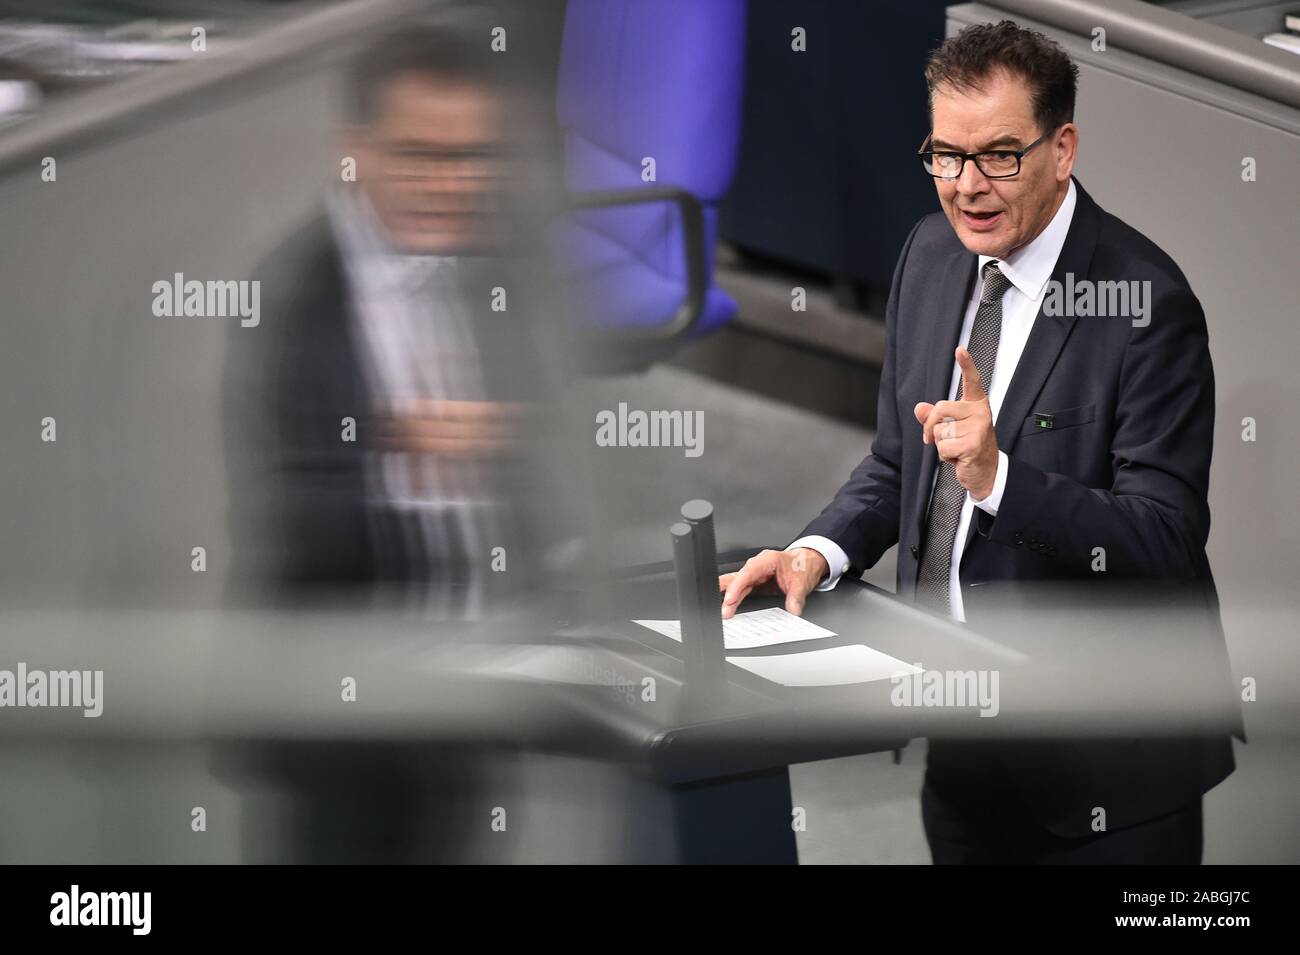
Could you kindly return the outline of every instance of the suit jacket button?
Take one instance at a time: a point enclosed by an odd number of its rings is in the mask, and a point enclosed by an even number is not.
[[[1022,545],[1024,542],[1024,538],[1023,533],[1019,531],[1015,531],[1013,535],[1013,540],[1016,545]]]
[[[910,547],[910,552],[914,559],[919,555],[919,549],[918,545],[914,543]]]

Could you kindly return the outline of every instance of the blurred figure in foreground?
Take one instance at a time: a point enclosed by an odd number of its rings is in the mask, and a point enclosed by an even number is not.
[[[541,342],[531,329],[545,305],[529,272],[531,230],[523,223],[520,151],[503,132],[532,128],[507,118],[518,106],[485,43],[449,30],[415,26],[381,40],[358,57],[351,78],[352,118],[339,158],[344,174],[319,217],[272,254],[259,270],[263,297],[262,326],[233,337],[227,373],[235,595],[261,604],[268,584],[273,605],[311,609],[360,602],[412,612],[438,623],[428,639],[443,643],[468,636],[465,626],[532,594],[540,574],[533,542],[547,539],[534,525],[543,503],[554,510],[536,461]],[[474,825],[502,795],[479,795],[497,763],[468,745],[384,741],[292,740],[258,749],[255,766],[296,796],[293,856],[296,861],[451,861],[466,858]]]
[[[283,596],[379,594],[443,620],[475,620],[497,598],[525,591],[540,499],[527,444],[541,387],[539,344],[533,335],[537,296],[522,294],[519,279],[530,247],[516,212],[522,186],[520,148],[503,134],[512,104],[483,44],[423,27],[386,38],[359,56],[352,77],[352,124],[343,139],[342,163],[355,162],[356,181],[343,180],[329,197],[324,213],[275,252],[261,267],[266,336],[235,336],[229,361],[235,442],[233,460],[254,465],[231,478],[237,538],[251,534],[257,559],[234,571],[275,584]]]

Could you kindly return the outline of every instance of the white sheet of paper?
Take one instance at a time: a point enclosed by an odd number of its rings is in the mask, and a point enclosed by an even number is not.
[[[807,640],[838,636],[835,633],[787,612],[784,608],[778,607],[738,614],[723,622],[724,648],[728,650],[750,649]],[[633,622],[678,641],[682,640],[679,620],[634,620]]]
[[[920,672],[919,668],[861,644],[857,644],[783,655],[740,657],[727,657],[728,661],[762,678],[790,687],[846,685],[888,679],[897,674],[911,674]]]

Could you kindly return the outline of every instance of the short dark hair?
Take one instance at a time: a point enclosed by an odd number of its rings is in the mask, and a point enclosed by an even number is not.
[[[943,85],[957,90],[978,89],[994,72],[1004,70],[1025,80],[1030,90],[1034,115],[1044,132],[1073,121],[1079,70],[1060,45],[1043,34],[1023,28],[1009,19],[995,24],[972,25],[949,38],[929,56],[924,69],[932,114],[935,89]]]
[[[450,83],[458,83],[496,89],[500,78],[489,58],[493,55],[486,39],[470,38],[460,30],[444,26],[420,25],[389,33],[368,44],[352,61],[349,79],[348,103],[350,120],[364,124],[374,118],[378,98],[385,85],[399,76],[414,73]]]

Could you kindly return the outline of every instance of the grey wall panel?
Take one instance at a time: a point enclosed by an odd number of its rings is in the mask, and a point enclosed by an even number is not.
[[[65,154],[56,148],[57,182],[42,183],[37,159],[9,169],[0,184],[0,288],[4,290],[5,344],[0,353],[0,396],[5,454],[0,512],[0,589],[10,602],[208,605],[221,594],[226,548],[220,385],[225,340],[236,318],[160,318],[152,315],[153,283],[179,272],[201,279],[247,279],[256,261],[312,209],[332,173],[337,71],[326,70],[207,109],[199,102],[181,119]],[[191,572],[189,550],[199,544],[208,549],[208,573]],[[57,443],[41,443],[40,420],[47,415],[57,418]]]

